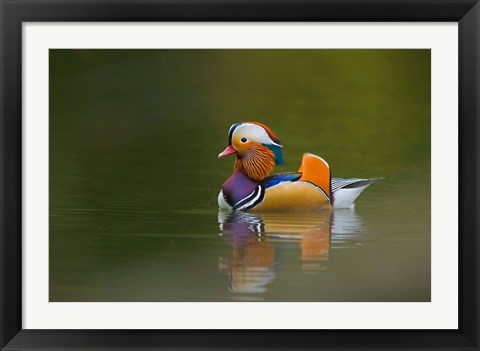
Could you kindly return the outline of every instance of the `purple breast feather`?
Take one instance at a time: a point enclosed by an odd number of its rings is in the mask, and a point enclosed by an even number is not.
[[[225,198],[228,203],[232,206],[249,195],[257,188],[260,183],[252,180],[242,173],[240,172],[234,172],[227,180],[222,186],[222,190]]]

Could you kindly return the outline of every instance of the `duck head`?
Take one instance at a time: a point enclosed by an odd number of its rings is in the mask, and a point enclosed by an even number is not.
[[[257,122],[244,122],[234,124],[230,127],[228,135],[228,145],[225,150],[218,155],[219,158],[235,154],[236,158],[233,170],[242,172],[252,180],[259,181],[270,175],[276,165],[280,165],[284,163],[281,143],[274,133],[266,126]]]

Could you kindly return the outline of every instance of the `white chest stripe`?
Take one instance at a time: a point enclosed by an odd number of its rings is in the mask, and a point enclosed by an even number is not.
[[[252,197],[258,190],[258,187],[254,189],[250,194],[233,205],[234,209],[236,207],[241,203]]]
[[[260,184],[251,194],[244,199],[237,203],[236,205],[242,201],[251,197],[255,192],[257,193],[250,201],[235,209],[240,210],[244,210],[255,205],[258,200],[262,197],[262,187]]]

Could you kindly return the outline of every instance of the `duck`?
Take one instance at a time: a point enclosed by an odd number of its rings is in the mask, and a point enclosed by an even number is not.
[[[341,208],[350,208],[354,206],[355,201],[364,190],[382,177],[368,178],[332,178],[329,164],[321,157],[311,153],[304,153],[299,168],[296,172],[290,172],[274,174],[275,166],[284,164],[283,146],[279,139],[268,126],[259,122],[240,122],[232,125],[228,132],[228,145],[217,157],[221,158],[231,155],[236,155],[232,174],[223,184],[218,196],[218,205],[220,210],[243,211],[290,211]]]

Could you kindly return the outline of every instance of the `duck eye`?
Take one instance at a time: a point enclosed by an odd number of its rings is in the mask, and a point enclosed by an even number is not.
[[[242,139],[241,137],[241,142],[243,143],[247,142],[247,138],[243,137]]]

